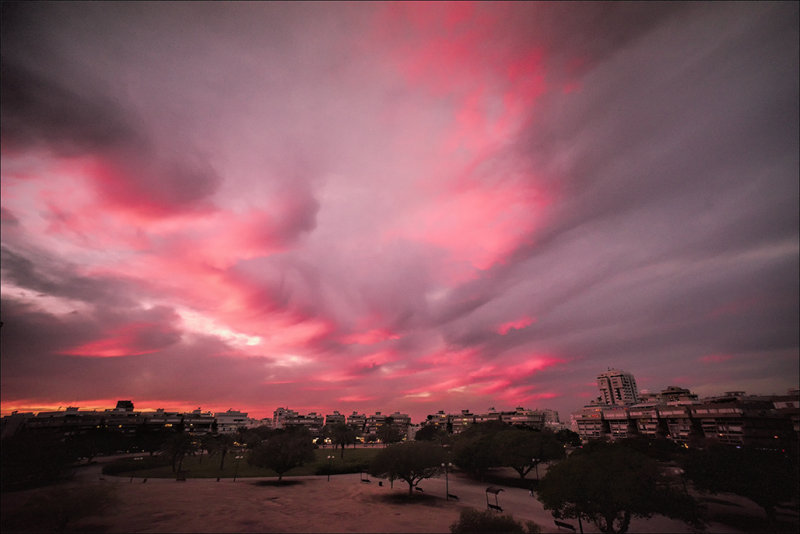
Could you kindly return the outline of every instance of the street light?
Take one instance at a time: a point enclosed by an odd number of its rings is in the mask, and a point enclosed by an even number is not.
[[[538,464],[541,460],[537,458],[533,458],[532,461],[534,464],[534,465],[536,472],[536,474],[537,484],[539,480],[538,468]]]
[[[243,456],[241,455],[236,455],[235,458],[236,462],[234,475],[233,482],[236,482],[236,480],[238,473],[239,462],[242,457],[243,459]]]
[[[334,456],[330,455],[327,456],[328,462],[328,468],[327,479],[328,483],[330,481],[331,469],[331,463]]]
[[[449,490],[448,467],[452,467],[453,465],[452,463],[448,462],[446,463],[441,463],[441,465],[444,469],[446,478],[446,501],[449,500],[450,495]]]

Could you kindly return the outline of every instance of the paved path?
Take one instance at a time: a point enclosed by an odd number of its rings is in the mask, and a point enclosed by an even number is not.
[[[151,478],[144,484],[140,478],[105,476],[101,474],[102,465],[115,457],[99,457],[96,463],[78,469],[74,480],[68,485],[77,489],[85,485],[102,485],[118,497],[119,503],[109,515],[92,521],[106,523],[108,532],[173,532],[178,531],[217,532],[448,532],[449,525],[458,518],[460,511],[468,507],[486,511],[486,489],[489,484],[475,481],[459,473],[451,473],[448,477],[450,493],[459,496],[458,501],[445,501],[445,477],[424,480],[419,484],[428,498],[417,504],[404,504],[383,499],[387,495],[408,493],[408,484],[396,480],[392,488],[388,481],[372,478],[369,484],[360,482],[360,474],[334,475],[329,483],[326,476],[284,477],[300,483],[277,487],[271,484],[275,479],[256,478],[224,479],[191,479],[185,482]],[[505,513],[520,521],[534,521],[546,532],[570,532],[557,529],[550,513],[525,489],[504,486],[497,499]],[[657,516],[647,520],[632,520],[630,532],[653,533],[688,533],[692,530],[681,522]],[[706,531],[716,533],[736,533],[741,531],[714,522]],[[752,504],[739,504],[735,496],[724,496],[741,509],[752,508]],[[594,525],[583,523],[584,533],[599,532]],[[577,528],[577,520],[565,520]]]

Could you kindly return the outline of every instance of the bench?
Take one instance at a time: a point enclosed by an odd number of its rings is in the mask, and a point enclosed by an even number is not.
[[[487,507],[492,510],[495,510],[499,512],[503,512],[502,508],[499,504],[498,498],[498,494],[504,490],[502,488],[490,486],[490,487],[486,488]],[[491,505],[489,498],[489,494],[493,494],[495,498],[495,503]]]
[[[559,529],[564,528],[571,530],[574,532],[576,531],[575,527],[571,524],[556,520],[554,520],[555,525],[559,528]]]
[[[459,500],[458,496],[457,496],[453,494],[448,493],[447,496],[447,498],[455,500]]]
[[[424,493],[424,490],[422,488],[418,487],[415,486],[414,488],[416,491]]]

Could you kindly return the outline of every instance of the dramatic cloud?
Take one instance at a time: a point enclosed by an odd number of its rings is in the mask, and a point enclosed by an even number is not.
[[[165,3],[3,3],[2,112],[2,411],[28,407],[110,405],[118,398],[132,398],[138,407],[242,409],[264,417],[280,405],[302,410],[407,411],[416,420],[438,410],[531,407],[559,409],[563,418],[596,395],[595,375],[611,365],[633,372],[642,389],[681,385],[706,395],[732,389],[761,393],[783,392],[798,381],[798,49],[797,6],[790,4],[603,4],[493,3]]]

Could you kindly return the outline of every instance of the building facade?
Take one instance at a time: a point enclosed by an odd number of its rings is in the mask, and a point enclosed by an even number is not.
[[[670,387],[656,399],[649,402],[627,406],[595,404],[586,406],[572,415],[576,430],[583,440],[604,439],[613,440],[641,436],[652,438],[667,438],[687,446],[699,439],[708,440],[735,446],[748,446],[770,449],[786,449],[800,438],[800,425],[796,424],[797,415],[800,410],[800,395],[791,396],[749,396],[741,392],[730,392],[721,396],[699,399],[685,389],[676,397],[676,388]],[[797,410],[788,407],[784,408],[787,403],[798,406]]]
[[[601,401],[607,405],[628,405],[637,403],[639,399],[638,392],[635,379],[632,374],[627,372],[616,369],[610,369],[597,377],[597,384],[601,394]]]

